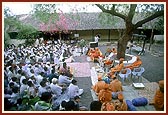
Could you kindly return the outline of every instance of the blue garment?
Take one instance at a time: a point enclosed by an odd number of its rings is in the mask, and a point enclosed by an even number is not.
[[[126,101],[128,108],[129,111],[136,111],[136,108],[135,107],[130,100],[126,100]]]
[[[135,106],[144,106],[148,104],[148,100],[144,97],[139,97],[141,98],[136,98],[132,100],[132,104]]]
[[[110,84],[110,79],[107,77],[103,77],[102,80],[106,82],[104,83]]]

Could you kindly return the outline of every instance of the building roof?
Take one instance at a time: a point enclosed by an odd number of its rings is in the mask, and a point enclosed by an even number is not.
[[[111,17],[110,21],[112,22],[110,24],[106,23],[104,23],[102,24],[99,17],[101,13],[86,13],[82,12],[84,13],[78,13],[79,19],[78,25],[74,26],[74,23],[70,20],[68,20],[68,30],[90,30],[95,29],[93,30],[98,29],[125,29],[125,25],[124,20],[120,18],[115,16]],[[43,31],[40,26],[43,23],[41,22],[37,19],[31,15],[28,15],[24,14],[26,15],[21,15],[19,16],[19,20],[26,24],[29,24],[34,26],[37,30],[42,31]],[[140,21],[138,20],[142,19],[142,17],[140,14],[139,16],[135,16],[133,22]],[[150,24],[147,23],[147,24],[142,25],[149,29],[150,27],[151,29]],[[64,14],[67,15],[69,14]],[[106,20],[105,18],[104,20]]]

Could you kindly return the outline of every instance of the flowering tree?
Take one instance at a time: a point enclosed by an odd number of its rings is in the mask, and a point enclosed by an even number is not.
[[[76,17],[76,12],[73,12],[69,14],[62,13],[64,12],[56,6],[59,6],[56,4],[36,4],[34,8],[34,14],[37,18],[41,20],[43,22],[40,25],[40,30],[44,32],[46,32],[52,34],[59,32],[68,33],[70,28],[75,28],[78,24],[78,20],[77,20],[71,17]]]

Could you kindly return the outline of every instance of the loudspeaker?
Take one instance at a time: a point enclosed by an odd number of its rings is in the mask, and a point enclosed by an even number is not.
[[[93,48],[98,47],[98,42],[90,42],[90,48]]]

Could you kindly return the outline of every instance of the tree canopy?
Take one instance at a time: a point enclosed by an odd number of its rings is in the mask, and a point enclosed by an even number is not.
[[[78,14],[76,10],[73,10],[73,11],[68,14],[70,15],[65,15],[65,13],[63,13],[63,12],[59,7],[60,4],[34,4],[33,12],[32,10],[34,16],[39,19],[42,23],[41,26],[41,30],[45,32],[46,31],[50,32],[48,33],[53,33],[57,32],[62,31],[65,33],[67,33],[69,29],[70,24],[68,23],[70,19],[72,24],[70,25],[77,26],[78,24],[79,19],[80,21]]]
[[[118,41],[118,46],[117,51],[118,49],[117,57],[120,58],[124,58],[125,56],[125,52],[127,44],[127,43],[131,38],[132,33],[133,35],[133,30],[137,29],[137,28],[142,26],[144,24],[152,20],[161,16],[164,16],[164,4],[96,4],[96,6],[100,8],[103,11],[101,12],[107,13],[113,16],[116,16],[124,20],[125,24],[125,28],[126,27],[123,35]],[[143,19],[137,20],[134,24],[133,19],[136,13],[143,13],[144,15]]]
[[[8,9],[10,8],[5,8],[4,11],[4,32],[6,36],[9,32],[10,32],[14,31],[18,33],[17,38],[20,39],[34,38],[34,36],[35,38],[34,33],[37,33],[37,31],[32,25],[26,24],[25,24],[18,19],[18,16],[12,14],[12,12]],[[6,37],[5,35],[5,39],[7,39]]]

